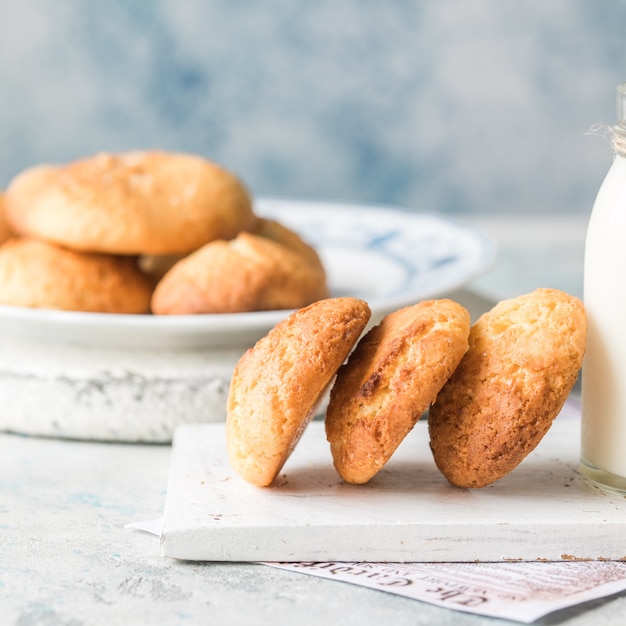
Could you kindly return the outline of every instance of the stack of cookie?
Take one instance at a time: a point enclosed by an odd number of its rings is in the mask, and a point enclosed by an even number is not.
[[[430,444],[435,463],[448,480],[458,487],[485,487],[509,473],[540,443],[570,392],[580,371],[586,343],[586,318],[582,303],[576,298],[556,289],[540,289],[499,303],[470,326],[470,315],[464,307],[449,299],[423,301],[391,313],[359,339],[371,314],[366,302],[352,298],[330,298],[297,311],[275,327],[240,359],[232,378],[227,408],[227,445],[231,466],[247,481],[258,486],[270,486],[300,438],[326,388],[332,385],[325,421],[334,466],[346,483],[367,484],[381,469],[427,409]]]
[[[118,154],[101,154],[60,166],[48,165],[35,166],[20,173],[9,183],[4,198],[0,198],[0,304],[91,312],[174,314],[223,313],[300,308],[329,295],[324,268],[315,250],[285,226],[255,215],[250,194],[239,178],[217,164],[195,155],[150,151]]]

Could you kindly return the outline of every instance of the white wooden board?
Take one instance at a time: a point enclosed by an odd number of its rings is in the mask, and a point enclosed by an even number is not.
[[[533,560],[626,559],[626,499],[591,487],[578,473],[579,420],[558,418],[540,445],[508,476],[481,491],[453,488],[436,469],[429,449],[426,423],[420,421],[382,471],[368,485],[354,486],[343,483],[333,468],[322,422],[312,422],[273,487],[263,489],[247,484],[230,469],[226,455],[223,424],[184,425],[176,430],[161,541],[163,555],[179,559],[217,561],[358,561],[429,562]]]

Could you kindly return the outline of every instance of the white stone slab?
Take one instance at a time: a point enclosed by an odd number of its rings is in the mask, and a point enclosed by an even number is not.
[[[507,477],[481,491],[453,488],[436,469],[429,449],[426,423],[420,421],[384,469],[365,487],[344,484],[333,469],[322,423],[313,421],[273,487],[262,489],[247,484],[229,468],[225,448],[223,424],[184,425],[176,431],[161,541],[163,555],[179,559],[215,561],[390,561],[397,562],[609,559],[626,560],[626,499],[591,487],[578,473],[579,420],[559,418],[535,451]]]

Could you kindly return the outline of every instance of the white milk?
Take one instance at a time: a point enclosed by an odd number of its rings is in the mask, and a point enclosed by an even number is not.
[[[581,471],[598,484],[614,489],[626,490],[626,159],[617,146],[614,161],[598,193],[588,226],[585,253],[584,286],[584,300],[588,323],[587,345],[582,374],[582,394]],[[626,144],[626,127],[623,114],[626,109],[626,84],[618,86],[618,125],[615,131],[617,141],[622,128]]]

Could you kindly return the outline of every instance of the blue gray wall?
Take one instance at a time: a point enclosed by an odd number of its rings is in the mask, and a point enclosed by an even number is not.
[[[103,150],[160,148],[201,153],[236,171],[256,195],[394,204],[413,210],[439,211],[451,214],[522,212],[587,213],[610,162],[611,151],[604,137],[588,134],[593,124],[614,122],[614,87],[626,78],[626,3],[585,0],[383,0],[250,0],[0,0],[0,189],[21,168],[43,161],[60,162]]]

